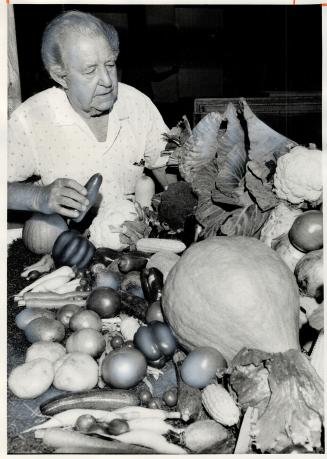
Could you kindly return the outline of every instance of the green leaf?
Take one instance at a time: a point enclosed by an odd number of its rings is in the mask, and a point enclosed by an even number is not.
[[[240,182],[244,176],[246,171],[247,155],[244,145],[236,144],[226,158],[225,162],[221,168],[218,174],[216,182],[216,186],[219,191],[228,196],[233,196],[236,188],[238,188]]]
[[[227,236],[243,236],[254,237],[258,236],[258,233],[269,216],[269,212],[262,213],[256,204],[253,204],[247,207],[234,210],[232,213],[220,228],[221,233]]]

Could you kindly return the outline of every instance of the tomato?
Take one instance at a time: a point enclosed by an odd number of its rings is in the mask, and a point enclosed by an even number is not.
[[[121,297],[116,291],[109,287],[98,287],[93,290],[88,297],[87,302],[87,308],[92,310],[98,313],[101,318],[109,318],[113,317],[117,314],[120,309],[121,305]]]
[[[96,288],[101,287],[109,287],[115,290],[119,289],[121,284],[121,275],[118,273],[111,271],[100,271],[95,274],[95,278],[94,285]]]
[[[321,249],[323,246],[323,212],[316,210],[313,210],[304,212],[296,218],[289,232],[289,239],[293,246],[299,250],[303,252],[307,252]]]
[[[151,399],[148,404],[148,408],[153,409],[160,409],[162,408],[162,404],[160,399],[155,397]]]
[[[110,342],[111,345],[113,349],[118,349],[122,347],[124,343],[124,341],[122,337],[118,335],[114,335],[116,336],[113,336]]]
[[[124,347],[120,349],[112,351],[104,358],[101,369],[103,378],[106,383],[115,388],[127,389],[133,387],[145,377],[147,368],[146,360],[142,353],[136,349],[131,349]]]
[[[75,430],[77,430],[83,433],[87,433],[89,432],[91,428],[95,426],[97,422],[94,416],[93,416],[89,414],[85,414],[78,417],[75,424]]]
[[[152,399],[152,395],[150,391],[147,389],[143,389],[138,393],[141,404],[146,404]]]
[[[88,354],[93,357],[98,357],[105,349],[106,342],[103,336],[99,331],[89,328],[85,328],[80,330],[79,330],[72,333],[67,340],[66,345],[67,352],[78,352]]]
[[[172,407],[176,405],[177,403],[178,398],[177,393],[177,389],[175,388],[171,389],[170,389],[164,392],[163,396],[163,400],[168,407]]]
[[[190,352],[182,363],[181,370],[181,376],[183,381],[187,384],[193,387],[200,388],[207,386],[212,378],[214,378],[217,372],[221,368],[225,368],[227,364],[223,356],[216,349],[209,347],[199,347]]]
[[[56,318],[67,328],[69,327],[69,323],[72,316],[81,311],[81,307],[75,304],[68,304],[58,309]]]
[[[102,327],[102,322],[100,317],[95,311],[89,310],[81,310],[76,313],[70,318],[69,325],[70,329],[74,331],[80,330],[86,328],[91,328],[95,330],[101,331]]]

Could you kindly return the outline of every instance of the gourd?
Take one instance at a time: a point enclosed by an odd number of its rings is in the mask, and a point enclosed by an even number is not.
[[[31,252],[42,255],[51,253],[54,242],[60,234],[68,229],[68,227],[64,219],[59,214],[50,214],[50,215],[39,213],[34,213],[31,218],[26,221],[23,229],[22,238],[25,245]]]
[[[91,261],[96,249],[92,243],[77,231],[73,230],[67,230],[61,234],[56,240],[53,247],[52,254],[56,267],[65,266],[76,266],[78,270],[84,270],[88,266]]]
[[[201,420],[194,422],[188,426],[183,433],[181,442],[184,447],[184,445],[193,452],[198,453],[203,453],[220,443],[227,440],[229,435],[228,430],[220,424],[213,420],[207,419],[209,420]]]
[[[228,237],[216,236],[194,244],[187,249],[169,273],[163,289],[162,302],[163,312],[179,343],[188,350],[203,346],[210,346],[216,348],[228,362],[244,347],[259,349],[269,352],[283,352],[289,349],[299,349],[299,292],[294,275],[275,252],[257,239],[239,236]]]
[[[238,407],[234,401],[231,396],[224,387],[220,384],[210,384],[202,390],[202,402],[206,410],[211,417],[217,422],[225,426],[232,426],[238,423],[240,416],[240,411]]]
[[[136,181],[135,188],[135,201],[139,203],[142,207],[146,207],[150,208],[153,195],[155,194],[155,184],[153,180],[149,177],[144,174],[142,174],[142,176]]]

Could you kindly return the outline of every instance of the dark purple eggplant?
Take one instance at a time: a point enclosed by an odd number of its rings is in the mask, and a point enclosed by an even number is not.
[[[87,196],[89,203],[85,211],[81,211],[77,217],[72,219],[73,221],[78,223],[79,222],[84,218],[86,214],[95,203],[103,178],[101,174],[97,173],[92,176],[91,177],[85,185],[85,187],[88,191]]]
[[[164,284],[163,275],[161,271],[154,267],[148,268],[150,269],[145,268],[142,270],[140,275],[141,283],[144,294],[145,299],[151,303],[152,303],[160,299],[162,295],[163,286]]]
[[[118,265],[120,272],[125,274],[130,272],[131,271],[140,271],[144,268],[145,268],[148,261],[148,258],[133,255],[129,254],[123,254],[120,258],[118,262]]]

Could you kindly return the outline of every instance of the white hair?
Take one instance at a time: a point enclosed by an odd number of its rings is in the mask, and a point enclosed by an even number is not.
[[[103,36],[108,42],[114,53],[118,56],[119,52],[119,38],[115,27],[90,14],[78,11],[68,11],[54,18],[45,28],[42,39],[41,53],[43,64],[49,73],[52,66],[57,65],[63,67],[62,52],[61,47],[67,35],[76,32],[88,36]]]

